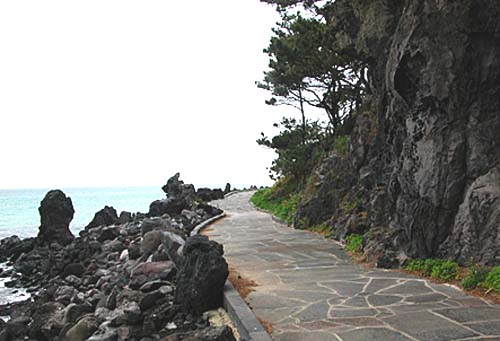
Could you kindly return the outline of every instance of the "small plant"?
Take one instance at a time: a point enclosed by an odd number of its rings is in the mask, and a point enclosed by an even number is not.
[[[437,279],[445,280],[448,281],[452,279],[457,278],[458,274],[458,264],[452,261],[444,261],[440,260],[439,262],[436,262],[432,269],[431,273],[431,277]]]
[[[488,275],[488,271],[486,268],[482,267],[472,266],[474,267],[471,267],[465,278],[461,281],[462,287],[466,290],[471,290],[476,288],[482,284],[486,279]]]
[[[350,136],[348,135],[339,135],[341,136],[336,136],[332,147],[333,151],[335,151],[339,153],[344,155],[347,154],[349,145]]]
[[[434,268],[435,267],[439,266],[442,261],[438,259],[425,259],[424,262],[422,272],[427,276],[431,276],[432,272]]]
[[[422,259],[410,259],[408,262],[408,263],[405,268],[406,270],[410,271],[419,272],[423,271],[425,261]]]
[[[482,285],[484,287],[488,289],[491,289],[500,292],[500,266],[497,266],[492,268],[491,272],[489,272],[487,276]]]
[[[361,198],[357,198],[351,201],[346,201],[344,202],[342,207],[345,214],[350,214],[357,208],[361,205],[362,205],[363,201]]]
[[[411,259],[406,266],[406,270],[411,271],[420,272],[426,276],[430,276],[437,279],[448,280],[452,279],[457,277],[458,273],[458,264],[451,261],[447,261],[439,259],[432,259]]]
[[[320,224],[322,225],[316,225],[309,228],[310,231],[318,233],[323,235],[327,233],[331,230],[329,226],[324,224]]]
[[[363,236],[358,234],[352,234],[348,236],[347,235],[345,249],[349,252],[360,252],[362,249],[363,240]]]

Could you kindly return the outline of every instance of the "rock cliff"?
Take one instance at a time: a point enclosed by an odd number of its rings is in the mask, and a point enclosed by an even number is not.
[[[428,0],[416,1],[376,0],[368,2],[360,0],[337,0],[326,14],[331,25],[338,30],[336,40],[340,48],[368,64],[371,87],[362,109],[358,112],[347,156],[332,154],[314,171],[294,223],[297,227],[326,222],[333,226],[333,235],[340,239],[353,232],[366,234],[364,249],[367,257],[381,266],[392,266],[402,262],[408,257],[446,257],[465,263],[500,264],[500,2],[495,0],[457,1]]]

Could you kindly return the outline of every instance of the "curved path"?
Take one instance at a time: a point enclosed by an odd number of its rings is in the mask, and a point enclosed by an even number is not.
[[[485,339],[500,340],[500,307],[478,298],[468,296],[461,291],[450,286],[440,285],[403,273],[365,268],[351,261],[339,244],[310,232],[296,230],[274,222],[269,214],[255,210],[249,202],[252,192],[242,192],[213,203],[225,210],[228,216],[213,225],[206,233],[213,239],[223,244],[227,261],[243,275],[259,284],[247,299],[257,316],[271,323],[274,328],[272,336],[274,340],[371,340],[481,340]]]

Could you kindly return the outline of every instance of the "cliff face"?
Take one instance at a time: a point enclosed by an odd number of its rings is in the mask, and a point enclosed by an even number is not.
[[[351,232],[367,232],[366,256],[384,266],[390,266],[409,257],[448,257],[464,263],[473,261],[488,264],[500,264],[500,2],[496,0],[468,1],[421,0],[417,1],[375,0],[370,2],[359,0],[337,0],[331,10],[331,24],[340,29],[337,40],[341,47],[369,63],[373,91],[366,99],[352,135],[350,153],[340,162],[332,162],[333,155],[315,170],[309,189],[299,209],[295,225],[328,221],[334,228],[333,234],[340,238]],[[337,176],[347,172],[355,175],[339,181]]]

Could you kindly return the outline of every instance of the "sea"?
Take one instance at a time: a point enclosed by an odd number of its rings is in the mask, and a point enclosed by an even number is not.
[[[71,198],[75,212],[70,228],[75,236],[93,219],[95,213],[106,205],[115,207],[118,214],[122,211],[128,211],[133,213],[140,212],[146,213],[149,209],[149,205],[152,201],[166,197],[165,193],[157,186],[155,187],[96,188],[61,188],[65,194]],[[0,190],[0,239],[17,234],[21,238],[33,237],[37,235],[40,222],[40,218],[38,210],[41,201],[49,189],[11,189],[7,190]],[[6,288],[4,284],[9,278],[0,278],[0,305],[17,301],[29,299],[30,295],[24,289]],[[7,264],[0,264],[0,268],[7,269]]]
[[[149,209],[149,204],[155,200],[165,198],[165,193],[158,187],[127,187],[125,188],[60,188],[64,193],[71,198],[75,212],[74,217],[70,225],[71,230],[76,236],[93,218],[95,213],[106,205],[114,207],[119,215],[121,211],[128,211],[133,213],[140,212],[146,213]],[[40,219],[38,208],[48,189],[15,189],[13,190],[0,190],[0,239],[14,234],[22,238],[37,236]]]

